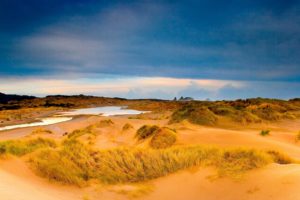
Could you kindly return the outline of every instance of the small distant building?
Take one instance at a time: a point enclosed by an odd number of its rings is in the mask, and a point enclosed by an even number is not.
[[[195,100],[191,97],[185,97],[181,96],[179,99],[179,101],[192,101]]]

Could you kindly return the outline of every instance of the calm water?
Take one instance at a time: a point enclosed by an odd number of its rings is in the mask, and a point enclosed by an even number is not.
[[[6,126],[2,127],[0,127],[0,131],[5,130],[9,130],[19,128],[31,127],[38,126],[49,125],[58,123],[71,120],[73,118],[71,117],[52,117],[50,118],[44,118],[39,120],[42,120],[38,122],[28,123],[13,125]]]
[[[105,116],[122,115],[132,115],[139,114],[147,112],[148,111],[141,111],[129,109],[123,108],[125,107],[115,106],[106,106],[104,107],[98,107],[92,108],[78,109],[71,111],[61,113],[62,116],[66,116],[83,115],[100,115]]]
[[[60,113],[58,117],[52,117],[40,119],[37,120],[41,120],[39,122],[27,123],[22,124],[12,125],[1,127],[0,126],[0,131],[7,130],[15,129],[18,128],[33,127],[38,126],[49,125],[67,121],[71,120],[73,118],[70,116],[83,115],[100,115],[104,116],[123,115],[132,115],[139,114],[147,112],[148,111],[140,111],[129,109],[123,108],[125,107],[115,106],[107,106],[103,107],[97,107],[93,108],[77,109],[72,111],[64,112]]]

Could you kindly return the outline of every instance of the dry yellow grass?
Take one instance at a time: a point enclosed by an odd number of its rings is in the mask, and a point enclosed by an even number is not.
[[[8,141],[0,143],[0,154],[12,154],[18,156],[30,154],[29,158],[30,164],[36,173],[51,180],[69,184],[79,185],[79,186],[87,184],[89,180],[95,179],[103,183],[111,184],[140,182],[149,180],[164,176],[174,172],[196,166],[210,166],[215,168],[220,176],[239,177],[250,170],[262,167],[270,163],[275,162],[281,164],[286,164],[294,161],[287,156],[277,151],[266,151],[243,148],[233,148],[229,149],[225,148],[195,145],[197,146],[176,146],[165,149],[139,148],[116,148],[105,150],[101,150],[93,148],[89,145],[83,144],[73,137],[65,139],[61,144],[57,144],[54,140],[40,138],[32,139],[25,139]]]
[[[223,149],[215,147],[197,146],[173,147],[167,149],[135,148],[118,148],[107,150],[101,150],[93,149],[75,140],[68,140],[63,143],[61,148],[57,149],[45,149],[35,154],[30,160],[33,167],[39,174],[52,180],[70,184],[83,185],[89,180],[96,179],[103,183],[113,184],[118,183],[139,182],[153,179],[184,169],[195,166],[210,166],[215,167],[221,176],[239,177],[247,171],[264,166],[272,162],[285,163],[289,163],[289,157],[285,156],[280,156],[283,154],[249,149]]]
[[[177,140],[177,136],[175,132],[172,130],[168,128],[164,127],[165,128],[160,128],[160,129],[156,131],[155,135],[151,138],[150,145],[153,148],[158,149],[171,147],[176,141]]]

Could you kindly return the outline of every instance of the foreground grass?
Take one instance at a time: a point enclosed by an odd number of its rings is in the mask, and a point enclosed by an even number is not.
[[[108,150],[100,150],[91,148],[91,146],[83,144],[75,139],[67,139],[57,146],[57,144],[51,140],[39,139],[9,141],[0,143],[0,152],[10,153],[15,155],[20,156],[30,153],[29,163],[36,173],[51,180],[69,184],[80,185],[84,185],[90,180],[97,180],[103,183],[112,184],[120,183],[139,182],[145,181],[168,175],[177,171],[197,166],[209,166],[215,168],[220,176],[239,177],[243,175],[247,171],[262,167],[273,162],[284,164],[293,162],[289,157],[276,151],[262,151],[251,149],[238,148],[226,149],[216,147],[198,146],[175,146],[165,149],[139,148],[116,148]]]
[[[36,153],[30,160],[30,163],[39,174],[52,180],[70,184],[81,185],[92,179],[96,179],[103,183],[113,184],[118,183],[139,182],[153,179],[164,176],[177,171],[195,166],[210,166],[216,168],[220,176],[240,177],[246,171],[262,167],[272,162],[285,163],[293,162],[290,158],[274,151],[270,152],[248,149],[222,149],[215,147],[195,146],[177,147],[173,147],[166,149],[136,148],[117,148],[109,150],[95,150],[75,140],[71,140],[63,143],[62,147],[58,149],[45,149]]]

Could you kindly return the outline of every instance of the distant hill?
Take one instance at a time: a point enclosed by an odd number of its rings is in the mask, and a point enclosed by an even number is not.
[[[1,104],[5,104],[9,102],[10,101],[19,101],[27,99],[33,99],[37,97],[33,96],[21,95],[9,94],[5,94],[0,92],[0,102]]]

